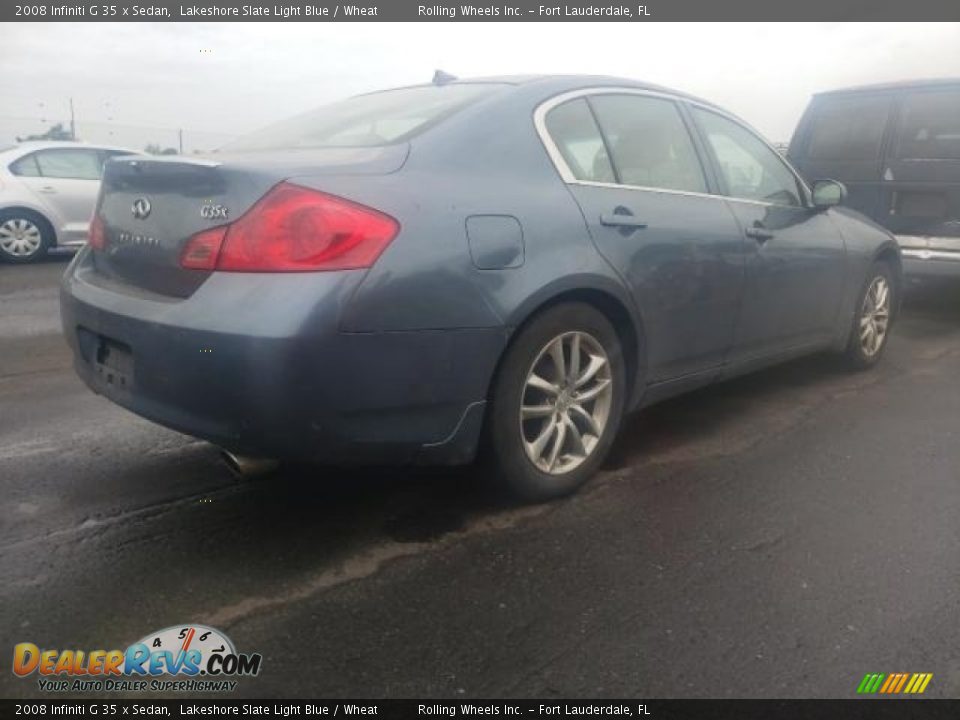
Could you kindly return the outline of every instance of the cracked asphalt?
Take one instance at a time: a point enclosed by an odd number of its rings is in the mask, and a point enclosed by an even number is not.
[[[28,641],[49,648],[119,649],[156,629],[187,622],[207,623],[226,631],[240,651],[264,654],[261,676],[242,680],[234,697],[851,697],[865,672],[933,672],[928,697],[960,697],[960,284],[912,286],[883,363],[873,371],[851,375],[826,356],[802,360],[668,402],[630,419],[605,470],[578,496],[546,506],[514,507],[490,490],[482,469],[369,469],[291,468],[253,481],[235,482],[211,446],[151,424],[90,393],[74,376],[59,328],[56,286],[66,260],[60,256],[34,266],[0,266],[0,697],[37,697],[36,679],[18,680],[10,671],[13,644]]]

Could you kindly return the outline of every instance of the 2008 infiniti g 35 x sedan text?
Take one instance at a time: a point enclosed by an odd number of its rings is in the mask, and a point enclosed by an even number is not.
[[[826,180],[810,190],[778,153],[738,119],[706,102],[667,89],[616,79],[590,77],[524,77],[438,83],[354,97],[253,134],[207,157],[127,158],[108,162],[88,245],[73,261],[62,283],[62,319],[79,374],[91,388],[139,415],[247,456],[330,462],[466,463],[482,451],[498,463],[497,476],[522,497],[540,500],[572,491],[594,472],[609,449],[625,412],[689,389],[805,353],[834,349],[857,367],[871,366],[882,354],[897,307],[901,258],[890,234],[841,206],[843,186]]]

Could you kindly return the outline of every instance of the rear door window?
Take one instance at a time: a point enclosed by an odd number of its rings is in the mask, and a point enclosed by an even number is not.
[[[807,157],[814,160],[876,160],[879,156],[892,101],[889,96],[821,98],[815,109],[809,131]]]
[[[953,160],[960,159],[960,88],[944,91],[930,91],[911,93],[905,98],[901,114],[900,129],[898,140],[898,157],[902,159],[918,159],[925,160],[948,159]]]
[[[96,180],[100,179],[101,163],[99,153],[93,150],[79,149],[53,149],[36,152],[36,160],[43,177],[53,178]]]
[[[589,101],[595,112],[599,125],[610,151],[613,169],[621,184],[637,187],[703,193],[708,191],[704,174],[690,135],[675,103],[667,99],[629,94],[591,95]]]
[[[545,121],[547,130],[569,170],[577,180],[584,181],[615,183],[616,179],[599,128],[585,99],[580,98],[562,104],[549,111]]]

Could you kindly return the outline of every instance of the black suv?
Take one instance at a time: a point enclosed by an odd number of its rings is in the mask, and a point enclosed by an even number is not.
[[[812,99],[797,128],[788,149],[788,157],[809,182],[830,178],[844,183],[849,190],[846,202],[895,234],[902,249],[905,273],[960,275],[960,79],[901,82],[817,93]]]

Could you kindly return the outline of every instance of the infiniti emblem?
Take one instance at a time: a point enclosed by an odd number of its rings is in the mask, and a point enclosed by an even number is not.
[[[142,220],[147,218],[151,211],[151,205],[148,199],[144,197],[142,197],[135,200],[132,206],[132,213],[134,218]]]

